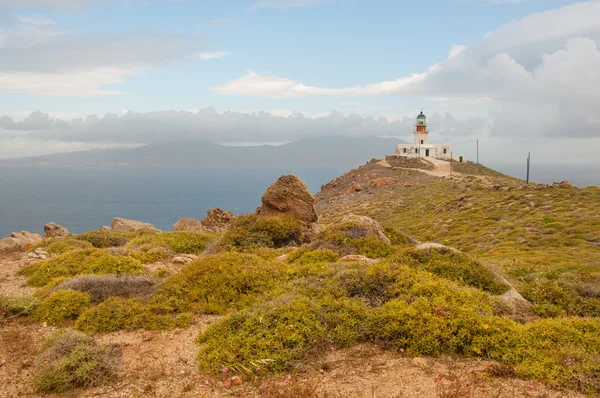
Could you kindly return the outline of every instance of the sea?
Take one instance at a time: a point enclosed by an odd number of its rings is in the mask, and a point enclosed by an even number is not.
[[[282,174],[296,174],[305,182],[313,193],[318,192],[322,185],[347,172],[349,168],[329,167],[283,168],[144,168],[122,167],[0,167],[0,238],[9,236],[11,232],[24,230],[43,234],[43,225],[52,221],[59,223],[75,234],[109,225],[113,217],[122,217],[151,223],[160,229],[171,230],[172,224],[183,217],[202,219],[209,208],[220,207],[237,214],[253,212],[260,204],[262,193]],[[539,166],[531,170],[531,180],[538,182],[569,180],[578,186],[600,185],[600,170],[583,166]],[[494,165],[497,170],[524,179],[524,169],[517,165]]]

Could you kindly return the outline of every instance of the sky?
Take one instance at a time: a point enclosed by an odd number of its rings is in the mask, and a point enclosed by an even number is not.
[[[600,166],[600,1],[582,2],[555,0],[428,0],[415,2],[379,0],[0,0],[0,159],[93,148],[122,147],[173,140],[202,139],[233,145],[289,142],[301,137],[325,135],[376,135],[411,140],[415,116],[422,110],[428,115],[432,142],[449,143],[472,160],[478,139],[481,160],[493,162],[521,162],[530,151],[537,161],[550,164],[581,163]]]

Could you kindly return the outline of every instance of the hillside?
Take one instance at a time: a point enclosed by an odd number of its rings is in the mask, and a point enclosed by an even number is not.
[[[600,188],[577,189],[566,184],[523,186],[523,182],[476,164],[455,165],[451,176],[448,162],[399,159],[387,161],[373,160],[325,185],[314,198],[304,183],[293,175],[282,176],[262,195],[262,204],[254,214],[235,216],[221,209],[210,210],[203,220],[183,219],[165,233],[144,222],[114,218],[112,226],[72,236],[61,225],[46,224],[47,238],[23,233],[0,243],[0,351],[0,376],[8,396],[43,396],[49,392],[88,397],[172,396],[233,397],[580,397],[600,394],[600,237]]]
[[[150,144],[130,149],[104,149],[52,154],[34,157],[0,160],[0,165],[11,166],[17,165],[26,166],[42,165],[65,166],[132,166],[189,167],[224,166],[228,167],[243,166],[271,166],[275,164],[282,166],[333,166],[350,167],[363,161],[383,153],[393,152],[396,144],[404,141],[398,139],[371,137],[319,137],[301,139],[291,143],[278,146],[225,146],[206,141],[181,141]]]

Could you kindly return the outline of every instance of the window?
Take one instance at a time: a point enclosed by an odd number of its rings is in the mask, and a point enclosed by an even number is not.
[[[403,148],[403,153],[407,153],[407,148]]]
[[[421,144],[424,144],[424,140],[421,140]]]
[[[447,150],[445,147],[443,150],[444,155],[445,154],[447,154]]]

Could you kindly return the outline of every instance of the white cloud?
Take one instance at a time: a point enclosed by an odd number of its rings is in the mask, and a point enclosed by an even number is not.
[[[349,101],[345,101],[341,103],[341,106],[345,108],[358,108],[362,105],[360,103],[356,102]]]
[[[489,33],[480,41],[468,46],[453,45],[447,59],[430,67],[426,72],[414,74],[394,80],[365,85],[339,88],[316,87],[284,77],[251,73],[215,87],[217,93],[229,95],[289,98],[318,96],[350,97],[393,95],[431,98],[445,97],[451,103],[475,101],[481,104],[486,103],[494,112],[495,124],[502,125],[496,119],[503,116],[514,115],[520,109],[536,119],[535,124],[545,136],[600,136],[600,123],[597,118],[597,105],[600,101],[600,53],[600,0],[571,5],[558,9],[531,15],[509,23]],[[500,132],[497,128],[491,130],[494,134],[515,135],[528,133],[522,129],[514,128]],[[569,127],[568,120],[577,119],[577,128]]]
[[[285,9],[289,8],[304,7],[324,3],[334,2],[336,0],[257,0],[250,8],[254,10],[264,8],[276,8]]]
[[[216,52],[204,52],[199,54],[198,57],[204,60],[221,59],[228,55],[232,54],[231,52],[223,51],[220,51]]]
[[[19,7],[44,8],[53,9],[64,9],[64,10],[81,8],[88,5],[95,4],[106,3],[106,0],[0,0],[0,6]]]
[[[12,15],[16,20],[22,23],[33,25],[41,26],[48,25],[56,25],[56,22],[50,19],[43,15]]]

